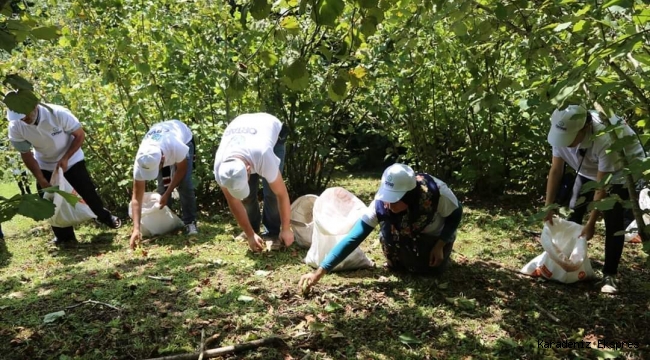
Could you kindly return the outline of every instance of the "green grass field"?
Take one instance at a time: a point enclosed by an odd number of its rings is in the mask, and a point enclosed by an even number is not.
[[[329,275],[304,299],[296,284],[301,275],[311,270],[302,261],[308,250],[295,247],[274,253],[250,254],[245,243],[233,240],[239,231],[225,208],[202,213],[199,224],[200,236],[192,242],[179,233],[153,239],[133,253],[127,252],[129,225],[117,231],[90,225],[77,229],[82,248],[56,251],[47,245],[53,234],[45,224],[20,217],[2,225],[7,239],[0,249],[0,359],[143,359],[199,351],[203,332],[208,348],[237,344],[274,335],[285,337],[285,345],[260,348],[226,358],[267,359],[446,359],[646,358],[650,355],[650,316],[648,274],[641,245],[626,244],[621,269],[621,292],[618,296],[603,295],[590,283],[563,285],[517,275],[518,268],[543,251],[536,239],[521,230],[540,228],[526,223],[527,216],[540,205],[523,198],[511,197],[476,202],[461,195],[466,208],[449,271],[437,279],[390,273],[382,267],[384,260],[375,232],[361,247],[377,267],[370,269]],[[619,350],[591,348],[576,349],[539,347],[539,342],[590,341],[594,347],[600,341],[638,342],[639,347]],[[378,184],[378,177],[355,176],[336,179],[335,185],[345,187],[368,203]],[[602,227],[590,244],[590,256],[596,270],[602,267],[603,256]],[[45,324],[46,315],[64,310],[65,315]],[[1,185],[2,194],[14,191],[12,185]],[[172,282],[153,279],[147,276],[173,277]]]

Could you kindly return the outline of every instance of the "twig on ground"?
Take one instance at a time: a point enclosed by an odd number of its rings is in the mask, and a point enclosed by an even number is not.
[[[560,323],[560,319],[558,318],[547,310],[543,308],[537,303],[534,301],[533,300],[533,305],[541,312],[547,316],[552,320],[557,323]]]
[[[150,275],[146,277],[155,280],[165,281],[169,282],[173,281],[173,277],[171,276],[150,276]]]
[[[88,303],[93,304],[102,305],[113,309],[117,311],[121,311],[122,310],[118,308],[109,304],[104,303],[92,300],[87,300],[77,304],[66,307],[65,309],[71,309]]]
[[[204,327],[201,331],[201,336],[200,347],[199,351],[200,355],[199,354],[198,360],[203,360],[204,352],[204,347],[205,341],[204,343],[205,335],[205,330]]]
[[[227,354],[241,352],[251,350],[263,346],[284,344],[284,341],[281,337],[273,336],[271,337],[252,341],[240,344],[222,347],[221,348],[206,350],[202,352],[203,358],[207,359],[216,357]],[[181,354],[149,359],[147,360],[196,360],[202,355],[198,353],[192,354]]]

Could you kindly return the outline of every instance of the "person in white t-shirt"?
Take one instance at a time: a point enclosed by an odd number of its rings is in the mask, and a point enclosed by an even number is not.
[[[596,111],[588,111],[585,107],[578,105],[570,105],[563,110],[556,109],[551,116],[551,125],[548,135],[548,141],[552,146],[552,162],[548,177],[546,191],[546,206],[555,203],[566,163],[578,172],[573,189],[573,198],[571,202],[572,213],[569,220],[581,224],[589,203],[603,199],[609,194],[618,196],[623,200],[629,199],[629,193],[626,187],[622,161],[616,151],[609,151],[613,141],[610,134],[602,133],[606,127]],[[616,276],[624,245],[625,216],[622,204],[618,201],[611,210],[603,211],[606,231],[605,248],[605,262],[603,270],[603,278],[600,284],[602,293],[617,293]],[[623,150],[626,158],[631,164],[644,157],[644,151],[633,130],[621,118],[615,117],[611,120],[617,126],[616,131],[618,136],[629,140]],[[588,240],[593,237],[600,211],[593,209],[590,214],[589,219],[581,234]],[[581,188],[589,183],[606,179],[611,175],[607,189],[591,190],[581,194]],[[555,212],[550,210],[544,220],[552,223]],[[585,202],[577,201],[578,197],[584,197]]]
[[[261,222],[267,230],[263,237],[272,240],[277,238],[289,247],[294,240],[290,225],[290,200],[282,175],[287,130],[276,116],[265,113],[252,113],[239,115],[226,128],[215,156],[214,170],[215,178],[225,195],[226,199],[233,214],[248,240],[249,246],[253,251],[261,251],[264,247],[263,238],[259,235]],[[263,177],[264,204],[261,217],[257,198],[259,182],[259,177]]]
[[[311,288],[326,274],[331,271],[357,248],[372,232],[376,226],[380,224],[380,240],[384,254],[387,260],[387,267],[392,270],[403,270],[418,274],[439,275],[446,270],[456,237],[458,227],[462,218],[462,206],[455,195],[443,181],[425,173],[416,173],[407,165],[398,163],[388,167],[383,173],[380,186],[373,201],[351,230],[330,252],[315,271],[302,276],[299,282],[300,288]]]
[[[61,106],[50,104],[39,104],[28,114],[21,114],[11,110],[7,110],[7,118],[10,122],[8,134],[10,142],[20,152],[22,160],[26,166],[36,178],[38,190],[49,187],[52,173],[61,168],[66,179],[96,215],[98,221],[112,228],[117,228],[121,226],[121,220],[105,209],[85,165],[84,155],[81,147],[85,138],[85,133],[79,120],[67,109]],[[57,246],[74,246],[77,242],[73,227],[60,228],[52,227],[55,237],[52,243]]]
[[[130,246],[133,250],[141,239],[140,224],[143,199],[146,181],[157,179],[157,191],[161,194],[160,207],[171,204],[173,190],[177,187],[180,199],[183,220],[188,235],[196,235],[198,231],[196,225],[196,219],[197,215],[195,190],[191,179],[195,149],[195,145],[191,129],[179,120],[171,120],[154,124],[145,135],[140,145],[135,158],[133,174],[132,214],[134,226],[130,240]],[[170,167],[173,174],[170,185],[165,186],[161,170],[164,167]]]

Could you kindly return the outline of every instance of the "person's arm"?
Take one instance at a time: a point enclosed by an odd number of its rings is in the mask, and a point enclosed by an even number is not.
[[[160,202],[161,208],[166,205],[173,191],[182,181],[186,175],[188,166],[188,161],[186,157],[183,160],[175,164],[176,168],[173,176],[171,180],[170,184],[165,192],[161,197],[161,201]]]
[[[68,165],[68,160],[79,150],[83,143],[85,138],[85,132],[81,126],[69,134],[73,137],[73,140],[65,153],[62,157],[57,164],[57,166],[61,167],[64,172],[67,171]]]
[[[316,284],[325,274],[331,271],[348,256],[369,236],[373,229],[373,227],[367,224],[363,220],[359,219],[348,234],[335,246],[321,263],[319,267],[313,272],[302,276],[299,283],[300,286],[306,289],[310,288]]]
[[[251,225],[245,208],[241,200],[237,199],[230,194],[227,188],[221,187],[230,209],[237,222],[244,232],[248,240],[251,250],[256,251],[260,251],[264,249],[264,244],[261,238],[256,234]]]
[[[290,227],[291,214],[290,201],[289,195],[286,186],[280,173],[278,173],[276,179],[268,185],[276,196],[281,220],[281,232],[280,236],[286,246],[290,246],[294,242],[293,234]]]
[[[35,177],[39,186],[42,188],[46,188],[51,186],[48,179],[45,178],[34,156],[32,150],[20,153],[22,160],[25,165]]]
[[[587,240],[591,239],[595,231],[595,225],[599,217],[601,212],[595,208],[591,212],[587,223],[583,229],[581,236],[585,236]],[[603,188],[595,189],[593,200],[594,203],[606,197],[608,192]],[[611,173],[607,172],[598,171],[597,176],[597,182],[600,182]]]
[[[545,206],[552,205],[555,201],[555,197],[563,174],[564,160],[560,157],[552,156],[552,163],[550,168],[546,186]],[[548,221],[552,224],[552,218],[555,212],[551,210],[546,214],[544,221]]]
[[[142,203],[145,187],[145,181],[137,180],[134,179],[133,183],[133,187],[131,205],[133,224],[133,229],[130,241],[130,245],[131,249],[134,249],[137,241],[141,239],[141,233],[140,229],[141,221]]]

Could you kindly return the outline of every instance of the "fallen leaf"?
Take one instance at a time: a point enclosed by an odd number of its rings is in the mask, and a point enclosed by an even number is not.
[[[244,295],[240,295],[237,300],[239,301],[246,302],[250,302],[254,300],[254,298],[250,296]]]
[[[399,336],[400,343],[401,342],[405,344],[418,344],[422,343],[422,341],[409,334],[403,334]]]
[[[50,313],[45,315],[43,322],[46,324],[51,323],[64,316],[65,316],[65,311],[61,311]]]
[[[207,303],[204,299],[200,299],[197,303],[198,306],[200,307],[204,307],[208,304]]]
[[[112,277],[118,280],[122,279],[124,277],[117,271],[115,271],[112,275]]]
[[[330,301],[326,307],[325,306],[325,311],[328,312],[334,312],[338,310],[343,309],[343,307],[339,304],[335,302]]]
[[[262,270],[258,270],[253,273],[257,276],[265,277],[269,275],[272,272],[270,271]]]

